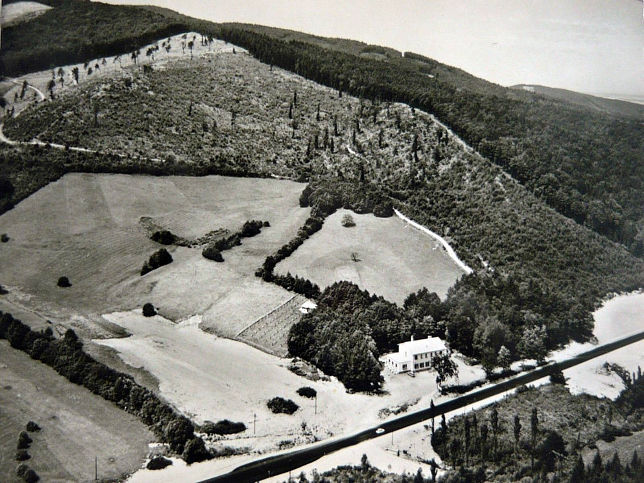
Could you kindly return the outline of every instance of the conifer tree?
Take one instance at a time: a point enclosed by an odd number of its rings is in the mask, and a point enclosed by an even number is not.
[[[514,422],[513,426],[515,443],[515,460],[518,460],[518,455],[517,455],[519,444],[520,438],[520,434],[522,427],[520,421],[519,415],[515,414],[514,418]]]
[[[497,446],[498,428],[499,430],[498,421],[498,412],[495,406],[492,410],[490,418],[490,422],[493,435],[493,458],[496,458],[497,452]]]
[[[531,468],[534,469],[534,455],[536,444],[537,437],[538,433],[538,418],[537,409],[533,407],[531,414]]]

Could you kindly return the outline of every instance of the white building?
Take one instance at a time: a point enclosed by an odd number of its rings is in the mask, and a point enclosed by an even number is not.
[[[383,359],[386,367],[394,373],[408,372],[409,371],[413,372],[430,369],[432,360],[436,356],[448,354],[449,352],[445,344],[440,338],[434,337],[418,340],[414,340],[413,335],[410,341],[398,344],[399,348],[397,353],[393,353],[386,355]]]
[[[300,313],[307,314],[317,308],[317,304],[309,300],[307,300],[307,301],[303,303],[299,309]]]

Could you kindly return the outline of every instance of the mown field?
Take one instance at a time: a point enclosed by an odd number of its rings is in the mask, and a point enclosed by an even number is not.
[[[291,296],[287,291],[256,278],[253,273],[266,256],[291,238],[307,216],[308,210],[299,207],[297,200],[303,186],[294,182],[264,179],[209,177],[198,178],[71,174],[47,186],[0,217],[0,232],[10,234],[11,240],[0,247],[3,284],[34,296],[32,303],[44,302],[53,309],[64,307],[82,314],[97,314],[140,307],[147,302],[155,304],[162,313],[175,320],[203,313],[205,327],[230,336]],[[187,238],[196,238],[220,227],[235,232],[249,219],[268,220],[272,225],[253,238],[245,238],[242,245],[224,252],[225,263],[216,263],[201,257],[201,247],[168,247],[175,261],[142,277],[140,271],[143,263],[162,246],[150,240],[140,217],[148,217],[159,226]],[[63,290],[55,284],[60,276],[67,276],[73,285]]]
[[[97,458],[99,479],[116,480],[136,470],[143,464],[148,452],[148,443],[154,441],[154,436],[142,422],[80,386],[71,383],[50,368],[19,351],[11,348],[6,341],[0,341],[0,480],[7,482],[22,481],[16,477],[15,470],[17,463],[14,459],[18,434],[31,419],[41,426],[42,430],[37,433],[29,433],[34,441],[28,451],[32,458],[24,462],[33,468],[43,481],[94,481],[94,459]]]
[[[309,239],[289,257],[277,265],[275,273],[282,274],[288,273],[306,278],[324,288],[337,281],[345,280],[353,282],[361,288],[401,305],[409,294],[424,287],[444,298],[448,290],[463,272],[450,258],[435,239],[416,230],[396,217],[378,218],[371,214],[358,215],[347,210],[339,210],[326,219],[323,228]],[[356,224],[352,227],[343,227],[342,220],[345,215],[351,216]]]

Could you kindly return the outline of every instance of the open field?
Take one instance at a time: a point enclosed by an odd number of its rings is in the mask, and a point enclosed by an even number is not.
[[[248,428],[246,432],[226,438],[225,444],[259,450],[274,449],[280,441],[291,441],[298,444],[345,433],[380,420],[379,410],[405,404],[420,408],[429,404],[429,398],[439,398],[433,371],[420,373],[414,378],[404,375],[393,376],[385,374],[385,394],[378,396],[363,394],[349,394],[339,381],[312,381],[288,371],[289,360],[269,355],[242,343],[204,333],[198,329],[198,317],[176,325],[161,317],[144,318],[140,313],[123,312],[104,315],[107,319],[121,326],[133,335],[127,338],[100,340],[94,342],[116,349],[123,360],[134,367],[143,367],[159,380],[159,390],[162,396],[196,421],[227,419],[245,422]],[[275,415],[268,410],[265,403],[274,396],[280,396],[294,400],[301,407],[293,416]],[[461,383],[482,377],[484,371],[467,366],[457,358]],[[317,390],[317,415],[314,401],[297,395],[296,390],[304,385]],[[257,415],[256,435],[253,437],[253,414]],[[306,429],[302,430],[302,423],[306,423]]]
[[[23,352],[13,349],[3,339],[0,343],[0,459],[0,480],[8,482],[17,481],[15,470],[17,463],[14,459],[18,434],[29,420],[37,422],[43,429],[38,433],[30,433],[33,442],[29,451],[31,459],[25,462],[38,473],[42,481],[89,481],[94,479],[94,457],[98,458],[98,478],[115,479],[138,469],[147,456],[148,444],[154,440],[153,434],[136,418],[78,385],[74,385],[43,364],[33,360]]]
[[[40,190],[0,218],[0,232],[10,234],[11,240],[0,247],[3,284],[32,296],[22,305],[40,306],[46,314],[64,308],[89,316],[111,311],[133,309],[151,301],[164,314],[174,320],[186,318],[195,314],[204,314],[204,327],[231,336],[291,296],[285,289],[264,282],[254,276],[254,270],[263,263],[265,257],[293,237],[310,210],[299,208],[297,200],[303,185],[292,182],[266,179],[232,178],[213,176],[200,178],[70,174]],[[141,277],[139,273],[142,265],[160,245],[149,239],[139,221],[142,216],[151,217],[154,222],[180,236],[196,237],[218,228],[237,231],[245,221],[252,219],[268,220],[272,225],[253,238],[246,238],[240,246],[224,252],[225,263],[215,263],[202,257],[200,248],[170,247],[174,262]],[[72,288],[62,289],[56,286],[57,278],[63,275],[70,277]]]
[[[371,214],[359,215],[347,210],[339,210],[325,220],[323,228],[312,236],[289,257],[276,266],[277,274],[289,273],[309,279],[323,288],[341,280],[351,281],[369,292],[384,296],[388,300],[401,304],[408,295],[424,287],[444,298],[449,288],[463,272],[449,257],[435,239],[412,228],[397,217],[377,218]],[[354,219],[356,227],[343,227],[340,221],[347,213]],[[354,252],[358,261],[351,260]]]

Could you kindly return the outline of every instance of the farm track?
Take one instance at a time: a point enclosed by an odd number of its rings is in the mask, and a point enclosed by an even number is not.
[[[67,146],[61,144],[44,142],[37,139],[34,139],[30,141],[17,141],[7,138],[3,131],[4,123],[0,122],[0,142],[13,146],[21,145],[28,146],[35,146],[48,147],[53,149],[66,150],[91,154],[96,154],[114,156],[124,159],[132,159],[151,162],[159,164],[163,164],[165,161],[159,158],[148,158],[143,156],[122,154],[124,153],[104,152],[83,147]]]

